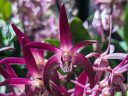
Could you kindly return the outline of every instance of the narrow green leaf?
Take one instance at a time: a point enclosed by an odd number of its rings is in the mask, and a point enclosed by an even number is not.
[[[0,13],[1,13],[3,8],[4,0],[0,0]]]
[[[125,20],[124,25],[124,39],[127,44],[127,52],[128,50],[128,6],[126,6],[125,11],[125,18],[124,22]]]
[[[11,2],[8,1],[4,3],[2,11],[3,17],[5,21],[9,20],[11,16]]]
[[[122,49],[124,49],[127,53],[127,46],[126,42],[122,41],[118,43],[120,44],[120,45]]]

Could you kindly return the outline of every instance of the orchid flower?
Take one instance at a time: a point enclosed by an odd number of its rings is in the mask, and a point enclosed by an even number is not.
[[[12,82],[10,80],[17,80],[12,78],[18,78],[17,74],[16,74],[11,66],[11,64],[15,64],[16,62],[16,64],[25,65],[25,62],[23,58],[12,57],[8,57],[10,58],[7,58],[0,60],[0,65],[4,65],[6,69],[6,70],[2,67],[0,67],[0,73],[5,79],[5,81],[1,82],[0,85],[1,86],[5,85],[10,82]],[[14,91],[13,87],[17,88],[19,90],[19,94],[21,91],[22,93],[25,87],[21,85],[15,85],[13,86],[9,86],[10,91],[13,92],[14,92]],[[16,83],[17,81],[14,82]]]
[[[109,77],[109,81],[110,79],[109,83],[110,85],[115,84],[116,87],[117,85],[121,87],[120,88],[123,92],[126,91],[126,87],[124,86],[123,82],[125,79],[123,75],[121,74],[128,71],[128,55],[122,60],[123,61],[114,68],[113,69]]]
[[[124,10],[122,4],[122,3],[127,1],[123,0],[92,0],[93,2],[93,4],[96,8],[96,12],[95,10],[94,16],[92,22],[92,26],[95,30],[96,28],[97,33],[101,36],[102,42],[105,42],[105,31],[108,31],[109,29],[109,24],[112,22],[109,22],[109,15],[112,15],[113,27],[112,33],[113,32],[119,31],[117,30],[121,27],[122,27],[123,24],[124,26],[124,20],[120,17],[124,16]]]
[[[111,6],[102,6],[103,10],[98,10],[97,10],[94,26],[97,22],[96,28],[97,26],[100,33],[101,32],[102,37],[106,35],[103,34],[103,29],[107,30],[110,28],[108,39],[108,45],[105,52],[101,53],[93,52],[87,55],[86,56],[80,53],[80,49],[89,45],[99,43],[95,40],[89,40],[83,41],[73,45],[71,36],[70,27],[68,21],[64,4],[62,4],[60,8],[59,28],[60,36],[60,46],[59,48],[47,43],[36,42],[32,42],[12,23],[12,27],[22,48],[23,57],[9,57],[0,59],[0,75],[3,75],[4,80],[0,82],[0,87],[4,86],[8,87],[8,93],[4,94],[0,92],[0,96],[114,96],[114,93],[119,91],[123,94],[127,89],[123,81],[125,80],[123,73],[128,71],[128,54],[122,53],[114,53],[115,47],[110,44],[111,40],[112,26],[112,18],[110,10],[106,10]],[[15,71],[12,67],[12,65],[24,66],[27,70],[26,76],[22,77],[18,76]],[[108,59],[115,59],[122,60],[115,68],[111,68],[111,64]],[[108,4],[115,0],[94,0],[96,5]],[[44,57],[44,50],[48,51],[53,52],[53,55],[46,60]],[[14,50],[10,47],[5,47],[0,49],[0,53],[7,50]],[[80,67],[83,69],[79,74],[73,69]],[[74,83],[74,87],[72,89],[68,89],[67,85],[70,83]],[[95,57],[94,62],[92,59],[92,65],[89,61],[90,57]],[[60,70],[66,74],[61,74]],[[73,74],[73,79],[71,75],[76,72],[76,74]],[[32,11],[33,9],[28,8]],[[35,0],[31,2],[36,2]],[[39,26],[35,26],[35,28]],[[51,19],[50,22],[51,25]],[[48,1],[43,1],[46,2]],[[75,75],[75,80],[74,78]],[[101,9],[101,5],[100,8]]]
[[[75,86],[71,93],[72,93],[73,96],[84,96],[84,94],[90,96],[114,96],[114,93],[120,91],[118,92],[122,92],[123,95],[124,93],[127,89],[125,84],[123,82],[125,79],[123,75],[122,74],[122,73],[127,71],[128,69],[128,56],[127,56],[121,61],[122,62],[115,67],[116,68],[111,69],[111,71],[107,69],[101,70],[103,71],[107,71],[110,73],[107,73],[103,79],[103,80],[100,81],[96,83],[94,87],[91,90],[88,83],[88,81],[87,83],[88,79],[87,74],[83,71],[76,80],[71,80],[72,83],[76,85]]]
[[[23,96],[29,96],[33,94],[45,94],[43,95],[49,94],[46,90],[43,84],[43,79],[42,81],[43,75],[43,70],[46,62],[44,61],[43,56],[43,51],[41,50],[36,50],[33,48],[31,49],[26,47],[25,44],[29,43],[31,41],[13,24],[12,23],[12,27],[16,34],[16,37],[17,35],[19,41],[22,46],[23,52],[23,58],[15,57],[11,57],[5,58],[1,60],[0,59],[0,64],[4,65],[6,69],[7,70],[1,69],[0,73],[4,76],[5,80],[4,81],[0,83],[0,86],[4,86],[7,85],[14,86],[10,88],[13,89],[13,87],[17,87],[16,88],[21,91],[15,94],[26,94]],[[17,64],[24,65],[26,66],[28,71],[26,77],[27,78],[22,78],[17,76],[17,75],[11,66],[13,64]],[[55,84],[59,85],[58,82],[59,79],[58,74],[56,70],[54,70],[50,76],[51,79],[49,79],[55,83]],[[27,89],[29,89],[29,91],[24,91]],[[15,90],[10,91],[12,92]],[[39,90],[41,91],[38,91]]]
[[[60,24],[59,22],[60,26],[59,25],[60,33],[60,48],[58,48],[49,44],[36,42],[32,42],[27,44],[26,47],[35,48],[37,48],[47,50],[55,53],[56,54],[52,56],[48,61],[45,67],[44,72],[44,81],[45,87],[46,85],[48,90],[49,88],[49,82],[48,80],[50,72],[51,71],[54,69],[55,69],[60,66],[61,69],[65,72],[71,72],[74,66],[76,65],[80,66],[84,69],[88,76],[90,81],[90,87],[92,88],[94,85],[94,78],[95,78],[93,69],[91,64],[84,55],[83,55],[79,53],[77,53],[78,49],[80,49],[80,48],[90,44],[97,43],[97,41],[93,40],[89,40],[81,42],[80,42],[74,46],[73,45],[71,41],[71,34],[67,18],[65,8],[63,3],[60,10]]]
[[[79,95],[83,96],[85,93],[85,95],[94,96],[100,96],[109,95],[113,96],[114,95],[114,91],[126,91],[126,87],[123,83],[124,78],[122,74],[122,73],[127,71],[128,70],[128,66],[127,62],[128,58],[127,54],[123,53],[114,53],[114,46],[112,45],[110,45],[111,37],[111,29],[112,25],[110,25],[110,31],[109,36],[108,47],[106,51],[100,54],[95,52],[93,52],[85,56],[87,58],[89,58],[93,56],[96,57],[96,60],[94,61],[93,68],[96,73],[95,79],[96,83],[95,85],[91,90],[88,83],[88,78],[86,73],[84,72],[82,72],[76,80],[71,80],[72,83],[75,84],[75,87],[73,91],[72,92],[73,96],[77,96]],[[114,68],[112,69],[109,64],[108,59],[117,59],[122,60],[122,62]],[[102,77],[103,72],[105,72],[105,76],[102,81],[101,79],[101,75]]]
[[[88,58],[93,57],[93,56],[97,58],[96,59],[93,66],[94,70],[100,71],[100,72],[97,72],[96,77],[96,82],[99,82],[100,76],[101,76],[103,72],[102,71],[104,71],[104,69],[107,70],[109,70],[110,72],[111,68],[109,66],[108,60],[111,59],[116,59],[120,60],[124,59],[127,55],[126,53],[114,53],[115,47],[112,45],[110,45],[111,40],[112,28],[112,18],[110,14],[110,18],[109,22],[111,22],[109,26],[110,26],[110,28],[108,40],[108,46],[105,52],[101,53],[101,54],[94,52],[91,53],[85,56]]]

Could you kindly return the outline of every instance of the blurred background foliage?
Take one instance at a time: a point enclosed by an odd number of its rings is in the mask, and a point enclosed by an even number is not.
[[[0,52],[0,59],[5,58],[3,57],[18,56],[18,57],[22,56],[21,49],[16,37],[12,29],[10,23],[14,23],[29,37],[31,41],[46,42],[58,47],[59,45],[59,31],[58,33],[59,24],[58,26],[59,11],[61,0],[0,0],[0,48],[7,46],[10,46],[15,48],[15,50],[13,51]],[[109,30],[103,29],[104,33],[104,37],[98,33],[95,27],[93,27],[92,23],[95,17],[95,13],[98,8],[94,3],[94,0],[63,0],[65,4],[68,17],[72,34],[72,40],[74,44],[75,44],[81,41],[86,40],[95,39],[99,41],[101,51],[102,51],[106,50],[108,42],[108,36]],[[122,0],[121,5],[124,7],[121,10],[123,14],[122,17],[120,13],[120,18],[123,18],[123,23],[121,23],[118,27],[118,23],[119,19],[117,18],[116,24],[117,24],[118,29],[112,32],[112,37],[111,44],[115,45],[116,52],[121,52],[128,53],[128,6],[127,1],[123,2]],[[27,71],[25,67],[13,66],[17,73],[24,73],[22,74],[18,74],[19,76],[24,77]],[[80,52],[86,55],[95,50],[92,46],[90,46],[85,48]],[[118,62],[113,60],[109,61],[112,62],[112,67],[118,64]],[[50,53],[46,53],[45,56],[47,58],[53,54]],[[128,81],[128,77],[126,72],[125,74],[124,74],[126,78],[125,83]],[[80,72],[82,70],[78,68],[77,70],[76,68],[76,74]],[[72,86],[71,84],[67,84],[67,88],[71,88]],[[120,96],[117,92],[116,96]]]

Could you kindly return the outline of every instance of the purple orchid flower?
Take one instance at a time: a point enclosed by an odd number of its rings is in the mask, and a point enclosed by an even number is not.
[[[91,90],[87,81],[88,81],[88,79],[87,74],[83,71],[76,80],[71,80],[72,83],[76,85],[75,86],[73,90],[71,91],[69,92],[71,92],[73,96],[82,96],[86,95],[91,96],[107,96],[105,95],[110,96],[114,96],[114,93],[117,92],[122,92],[122,96],[125,96],[123,95],[125,91],[126,93],[127,88],[125,84],[123,82],[125,79],[123,75],[122,74],[122,73],[127,72],[128,68],[128,56],[127,56],[121,61],[122,62],[115,67],[115,68],[107,70],[109,69],[105,68],[107,69],[103,68],[102,69],[104,70],[102,70],[99,68],[100,70],[99,71],[104,71],[105,73],[105,77],[103,77],[103,78],[100,82],[99,80]],[[96,72],[97,74],[97,71]]]
[[[75,88],[72,91],[73,96],[79,96],[77,95],[84,96],[82,95],[97,96],[113,96],[114,94],[114,92],[119,92],[117,91],[125,92],[127,90],[125,84],[123,82],[125,78],[124,77],[122,74],[122,73],[127,71],[128,69],[128,58],[127,54],[123,53],[114,53],[114,46],[112,45],[110,45],[111,37],[111,32],[112,24],[110,25],[110,29],[109,38],[108,47],[106,51],[100,54],[95,52],[89,53],[91,54],[86,55],[86,58],[89,58],[93,56],[96,57],[96,60],[94,61],[93,68],[96,73],[95,80],[96,81],[95,85],[91,90],[88,83],[88,79],[87,74],[83,71],[76,80],[71,80],[72,83],[75,84]],[[108,61],[108,59],[117,59],[122,60],[122,62],[116,66],[116,67],[112,69]],[[103,76],[103,71],[105,75],[106,76],[102,78],[104,79],[101,79],[101,76]]]
[[[111,40],[112,28],[112,18],[110,14],[109,18],[110,16],[110,21],[109,19],[110,23],[109,25],[110,29],[108,39],[108,46],[105,52],[101,53],[101,54],[94,52],[91,53],[85,56],[88,58],[92,57],[96,57],[96,59],[94,63],[93,68],[95,70],[99,71],[101,72],[97,72],[95,78],[96,76],[96,82],[99,82],[99,78],[100,80],[102,73],[103,75],[103,70],[107,70],[110,71],[111,69],[109,65],[109,64],[108,60],[111,59],[115,59],[122,60],[128,55],[125,53],[121,53],[117,52],[119,53],[114,53],[115,47],[114,46],[110,44]]]
[[[9,95],[12,94],[18,96],[29,96],[34,94],[34,95],[38,94],[36,95],[42,94],[46,96],[49,94],[53,94],[51,95],[56,96],[61,93],[62,94],[66,94],[63,96],[69,96],[69,94],[67,92],[66,88],[62,87],[59,83],[59,78],[61,81],[61,77],[63,80],[63,76],[58,72],[58,74],[56,69],[51,71],[51,74],[49,75],[50,81],[50,87],[51,93],[48,92],[44,86],[43,78],[44,74],[43,76],[44,67],[46,63],[43,58],[43,55],[44,51],[42,50],[37,50],[34,48],[29,48],[24,45],[30,42],[28,38],[13,24],[12,23],[12,27],[16,34],[21,45],[22,45],[23,53],[23,58],[15,57],[11,57],[5,58],[1,60],[0,59],[0,64],[4,65],[6,69],[6,70],[0,67],[0,72],[3,76],[5,79],[4,81],[0,83],[0,87],[1,86],[9,85],[11,90]],[[28,71],[26,77],[27,78],[22,78],[17,76],[17,75],[11,66],[13,64],[23,65],[26,66]],[[20,91],[17,92],[15,94],[15,92],[13,88],[15,87],[15,88]],[[28,89],[30,91],[25,91]],[[59,73],[59,77],[58,75]],[[59,95],[60,96],[62,95]]]
[[[19,78],[16,74],[15,76],[14,70],[12,73],[12,70],[10,70],[7,72],[0,68],[1,69],[0,73],[2,74],[2,72],[4,77],[5,75],[6,80],[4,80],[4,81],[0,83],[0,86],[7,85],[11,85],[11,87],[10,87],[12,90],[10,94],[12,93],[13,95],[10,96],[30,96],[30,95],[32,96],[32,94],[39,94],[37,95],[42,94],[45,96],[48,96],[48,93],[45,93],[48,91],[44,90],[42,91],[45,91],[43,94],[41,89],[40,91],[40,88],[36,88],[40,86],[42,88],[44,87],[40,85],[42,85],[40,80],[36,80],[36,81],[32,79],[24,78]],[[51,79],[50,83],[51,81],[50,85],[51,91],[52,96],[61,96],[63,95],[61,94],[66,94],[62,96],[70,96],[69,95],[64,87],[59,88]],[[21,58],[17,59],[19,58],[5,58],[7,59],[3,59],[0,63],[4,64],[7,63],[22,63],[20,64],[21,66],[23,62],[24,64],[24,60]],[[13,87],[17,88],[19,91],[20,92],[16,92],[15,94],[13,94],[14,90]],[[30,91],[25,92],[25,89],[27,88],[30,87],[29,90]],[[31,89],[31,86],[34,87],[36,86],[35,90],[32,89],[34,88]],[[17,61],[19,62],[15,61],[16,59],[19,60],[21,59],[21,62]],[[57,80],[55,76],[54,81],[55,80]],[[5,93],[4,95],[2,94],[0,95],[5,96]],[[28,86],[28,87],[25,87],[25,85]],[[34,92],[36,91],[36,93],[32,93]],[[53,75],[55,74],[52,74],[53,77],[54,77]],[[12,69],[11,66],[10,68]],[[32,85],[30,86],[28,85]]]
[[[47,50],[55,53],[55,55],[50,58],[47,63],[44,70],[44,82],[46,83],[44,83],[47,89],[51,89],[49,87],[49,75],[52,70],[55,69],[60,66],[61,69],[65,72],[71,72],[74,66],[76,65],[80,66],[84,69],[88,76],[90,81],[90,87],[92,88],[94,85],[94,78],[95,78],[93,69],[91,64],[85,56],[79,53],[77,53],[78,49],[80,49],[80,48],[90,44],[97,43],[98,43],[97,41],[93,40],[89,40],[81,42],[80,42],[74,46],[73,45],[71,41],[71,34],[67,18],[65,8],[63,3],[60,10],[60,24],[59,22],[60,26],[59,25],[60,33],[60,49],[56,47],[49,44],[36,42],[32,42],[27,44],[26,47],[37,48]]]
[[[7,85],[11,86],[10,94],[15,92],[13,88],[14,87],[18,90],[20,90],[20,92],[17,92],[13,95],[24,96],[29,96],[33,94],[40,94],[47,95],[50,93],[48,92],[47,92],[43,84],[43,72],[45,64],[46,63],[43,58],[43,50],[35,50],[33,47],[32,49],[25,46],[25,44],[29,43],[30,42],[28,38],[13,24],[12,23],[12,27],[16,34],[16,37],[17,35],[19,41],[22,46],[23,52],[23,58],[15,57],[10,57],[0,60],[0,65],[1,63],[4,67],[5,65],[6,70],[0,67],[0,72],[3,76],[6,79],[2,82],[0,82],[0,86],[4,86]],[[26,77],[27,78],[22,78],[17,76],[17,75],[11,66],[13,64],[25,65],[26,66],[28,71]],[[58,74],[56,70],[55,70],[51,73],[50,77],[50,80],[58,86],[59,86],[58,81],[59,83],[59,79]],[[28,89],[30,91],[25,91]],[[6,47],[5,51],[7,49]]]
[[[20,82],[18,83],[23,84],[27,81],[30,81],[28,80],[23,78],[19,78],[15,72],[14,71],[12,67],[11,66],[12,64],[16,64],[25,65],[25,60],[23,58],[14,57],[10,57],[0,60],[0,65],[4,65],[5,68],[1,67],[0,68],[0,74],[6,79],[4,81],[0,83],[0,86],[8,85],[9,89],[11,92],[11,93],[7,95],[8,96],[17,96],[12,93],[14,93],[14,91],[13,87],[17,88],[19,90],[18,94],[24,90],[25,86],[20,85],[16,82]],[[15,83],[14,85],[12,84],[13,82],[12,83],[13,79]],[[14,95],[9,95],[12,94]],[[11,84],[13,85],[10,85]]]
[[[36,42],[30,42],[30,41],[13,23],[12,26],[13,30],[14,30],[23,50],[23,57],[10,57],[0,60],[0,73],[5,79],[4,81],[0,82],[0,86],[7,86],[9,89],[9,93],[5,94],[0,94],[0,96],[50,96],[48,95],[57,96],[113,96],[115,92],[122,91],[122,93],[127,90],[125,85],[123,82],[125,78],[122,74],[123,73],[127,71],[128,71],[128,58],[127,54],[121,53],[114,53],[114,46],[110,45],[111,37],[111,33],[112,25],[110,20],[110,26],[109,40],[108,47],[105,52],[101,53],[101,54],[94,52],[93,52],[88,55],[84,56],[83,54],[79,53],[78,52],[80,48],[94,43],[98,43],[97,41],[93,40],[89,40],[80,42],[77,44],[73,46],[72,42],[71,41],[71,34],[70,29],[67,18],[65,8],[63,3],[60,10],[60,48],[58,48],[49,44]],[[78,77],[77,76],[75,80],[69,80],[76,86],[72,89],[68,90],[61,84],[60,85],[60,80],[65,83],[68,76],[68,74],[64,75],[61,75],[57,70],[57,68],[61,68],[63,71],[69,73],[74,71],[72,70],[78,66],[83,68],[83,70]],[[21,65],[27,67],[28,72],[25,78],[22,78],[18,76],[11,66],[12,64],[16,64]],[[110,64],[108,60],[109,59],[117,59],[122,60],[115,68],[111,68]],[[52,52],[55,53],[54,55],[49,58],[47,62],[44,61],[44,50],[47,50]],[[96,58],[92,66],[91,64],[88,60],[88,58],[95,56]],[[13,50],[13,48],[7,47],[5,48],[1,48],[0,51],[11,50]],[[104,77],[101,76],[103,76],[103,72],[105,73]]]

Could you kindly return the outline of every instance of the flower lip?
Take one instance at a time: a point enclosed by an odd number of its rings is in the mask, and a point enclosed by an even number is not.
[[[73,67],[72,62],[72,58],[69,54],[68,52],[64,52],[62,56],[61,57],[61,61],[60,68],[65,72],[70,72],[72,69],[72,65]]]

